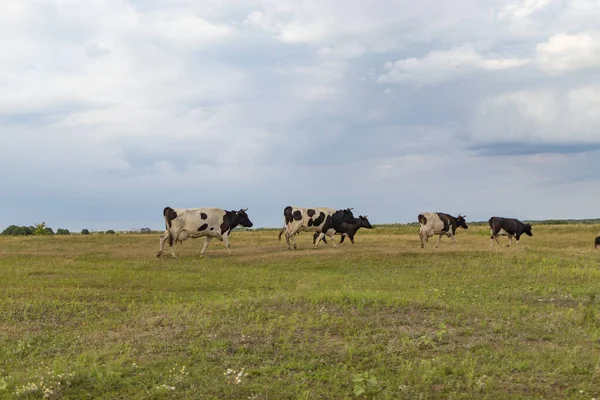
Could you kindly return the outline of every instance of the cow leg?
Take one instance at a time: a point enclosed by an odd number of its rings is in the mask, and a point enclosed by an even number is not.
[[[201,252],[201,256],[203,256],[210,243],[212,238],[208,236],[205,236],[204,240],[204,244],[202,249]]]
[[[454,245],[456,245],[455,235],[453,233],[451,236],[453,244]]]
[[[341,235],[340,244],[343,243],[346,236],[347,235],[343,234]]]
[[[169,237],[169,231],[167,230],[160,236],[159,245],[159,249],[156,255],[157,259],[158,258],[163,254],[164,250],[164,245],[165,241],[167,241]]]
[[[335,236],[335,230],[332,229],[328,232],[332,232],[326,236],[328,236],[330,237],[332,245],[335,249],[337,247],[337,243],[336,245],[334,234]],[[323,239],[325,242],[325,235],[323,235]]]
[[[512,245],[512,236],[507,237],[509,238],[509,244],[506,246],[509,247]]]
[[[354,244],[354,233],[348,233],[348,236],[352,244]]]
[[[445,233],[441,233],[438,235],[438,239],[436,244],[435,247],[436,248],[438,248],[439,245],[442,237],[444,234]]]
[[[288,249],[291,249],[290,244],[290,238],[289,234],[286,228],[285,236],[286,242],[288,246]]]
[[[425,244],[427,240],[426,241],[426,236],[423,231],[423,229],[421,226],[419,234],[421,242],[421,248],[425,248]]]
[[[296,233],[289,235],[293,245],[293,249],[295,250],[297,249],[297,245],[296,240],[294,234]],[[291,247],[288,243],[288,249],[292,250],[291,249]]]
[[[288,249],[292,250],[290,243],[290,238],[293,245],[294,250],[297,249],[296,238],[295,240],[295,235],[298,231],[300,227],[300,226],[289,228],[289,226],[288,225],[288,230],[286,233],[286,240],[288,244]]]
[[[498,239],[498,232],[494,232],[492,229],[491,234],[491,242],[490,247],[494,246],[493,245],[494,239],[499,246],[500,246],[500,243]]]
[[[324,238],[325,234],[323,232],[319,232],[318,235],[318,237],[316,243],[314,243],[314,248],[316,249],[321,240]],[[333,243],[334,245],[335,247],[335,243]]]
[[[232,255],[231,249],[230,248],[229,235],[227,234],[223,236],[223,240],[225,244],[226,248],[228,251],[229,255]]]
[[[313,245],[315,245],[316,241],[320,234],[319,232],[315,232],[313,236]],[[326,244],[327,244],[326,238],[324,237],[322,237],[323,242]]]

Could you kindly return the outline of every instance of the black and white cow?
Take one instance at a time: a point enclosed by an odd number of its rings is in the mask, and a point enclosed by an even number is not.
[[[488,222],[491,230],[491,238],[490,247],[493,247],[494,239],[499,245],[498,236],[509,236],[509,242],[508,246],[512,245],[512,238],[515,237],[517,246],[519,242],[520,237],[524,234],[532,237],[531,224],[525,224],[518,220],[513,218],[494,217],[496,216],[490,218]]]
[[[332,208],[317,207],[313,208],[306,208],[287,206],[284,210],[285,227],[280,230],[278,238],[281,241],[281,235],[285,232],[285,237],[289,249],[291,249],[291,242],[293,242],[293,248],[297,249],[295,234],[302,231],[322,233],[322,228],[326,222],[331,220],[335,214],[336,221],[343,222],[354,222],[354,217],[350,209],[340,210],[337,211]],[[333,239],[334,230],[325,233]],[[313,245],[316,248],[319,242]],[[337,247],[334,241],[332,246]]]
[[[342,243],[346,237],[349,237],[353,245],[354,243],[354,237],[357,231],[362,227],[369,229],[373,228],[366,216],[360,216],[354,219],[354,223],[350,223],[344,222],[340,224],[335,224],[338,226],[333,226],[333,219],[330,227],[326,224],[323,228],[323,231],[333,228],[336,234],[341,234],[341,238],[340,243]],[[322,234],[316,232],[313,236],[313,244],[315,244],[318,237]],[[322,239],[327,244],[326,239],[323,234]]]
[[[190,238],[205,237],[204,244],[200,254],[203,255],[212,238],[216,238],[224,242],[229,254],[231,255],[229,236],[232,230],[239,225],[246,227],[252,227],[253,225],[246,213],[247,209],[241,209],[238,211],[228,211],[218,208],[200,208],[186,209],[166,207],[163,211],[166,227],[166,231],[161,235],[157,257],[160,257],[164,251],[164,243],[168,241],[171,248],[172,257],[176,258],[174,247],[174,241],[182,242]]]
[[[600,248],[600,236],[598,236],[595,238],[594,245],[596,249]]]
[[[435,247],[438,248],[442,236],[445,235],[452,238],[453,244],[456,244],[455,235],[457,228],[460,227],[468,229],[465,219],[466,216],[457,215],[459,217],[454,217],[448,214],[437,212],[423,212],[418,215],[418,221],[420,224],[420,230],[421,248],[424,248],[430,236],[439,235]]]

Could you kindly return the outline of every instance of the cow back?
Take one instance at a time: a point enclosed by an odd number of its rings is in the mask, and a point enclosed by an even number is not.
[[[286,225],[290,226],[291,225],[299,227],[299,230],[320,231],[327,218],[333,215],[336,211],[335,209],[326,207],[299,207],[289,206],[284,210],[284,214]]]

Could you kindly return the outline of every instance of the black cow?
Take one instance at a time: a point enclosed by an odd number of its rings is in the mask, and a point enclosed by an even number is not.
[[[597,236],[595,239],[594,244],[596,249],[598,249],[600,246],[600,236]]]
[[[509,242],[508,246],[512,246],[512,238],[515,237],[517,246],[522,235],[525,234],[529,236],[533,236],[531,229],[531,224],[525,224],[518,220],[513,218],[493,217],[488,220],[491,231],[491,240],[490,247],[493,247],[494,239],[499,245],[498,236],[509,236]]]
[[[323,232],[329,229],[335,229],[335,233],[342,234],[341,238],[340,243],[343,243],[345,237],[349,237],[353,245],[354,243],[354,237],[357,231],[362,227],[369,229],[373,228],[366,216],[360,216],[354,219],[356,222],[352,223],[343,222],[334,226],[330,224],[332,226],[324,225]],[[313,236],[313,243],[315,243],[319,235],[317,232]],[[321,239],[326,243],[326,238],[324,237]]]

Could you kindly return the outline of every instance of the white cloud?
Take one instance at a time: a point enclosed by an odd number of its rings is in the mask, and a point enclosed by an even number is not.
[[[385,72],[377,78],[379,82],[402,83],[411,83],[419,85],[436,84],[444,81],[461,78],[481,70],[504,70],[518,67],[528,64],[528,59],[508,58],[502,58],[494,55],[484,56],[478,53],[470,45],[466,45],[445,51],[434,51],[421,58],[409,58],[387,63],[384,66]]]
[[[502,20],[508,20],[512,28],[521,28],[529,26],[532,17],[538,12],[550,4],[553,0],[518,0],[507,4],[502,7],[497,16]]]
[[[600,33],[596,32],[583,32],[576,34],[571,34],[561,33],[553,35],[545,42],[536,44],[537,63],[538,67],[550,73],[555,74],[577,70],[593,68],[600,68]]]
[[[336,47],[322,47],[318,50],[318,54],[324,57],[328,57],[344,59],[350,59],[358,57],[363,55],[366,51],[365,47],[358,45],[343,45]]]
[[[596,85],[571,89],[564,92],[558,89],[524,90],[505,94],[486,99],[475,109],[468,131],[471,144],[482,145],[508,143],[558,144],[566,145],[594,143],[600,144],[600,136],[597,131],[600,124],[600,114],[596,113],[600,106],[600,86]]]
[[[408,0],[366,2],[362,0],[333,0],[329,1],[311,0],[288,1],[282,0],[261,0],[259,7],[247,14],[245,22],[258,28],[274,38],[284,43],[310,45],[318,48],[331,46],[350,45],[361,46],[368,52],[386,52],[404,48],[408,43],[444,41],[464,42],[483,35],[487,37],[496,35],[498,29],[503,29],[494,14],[490,12],[490,7],[503,4],[504,0],[492,0],[484,2],[476,2],[461,0],[442,2],[435,0],[424,0],[416,3]]]
[[[233,30],[230,26],[223,24],[212,24],[192,13],[188,11],[183,11],[166,13],[162,11],[160,12],[154,12],[147,17],[144,22],[145,29],[149,35],[156,34],[165,38],[176,44],[183,44],[197,46],[206,43],[210,43],[227,36],[231,34]]]

